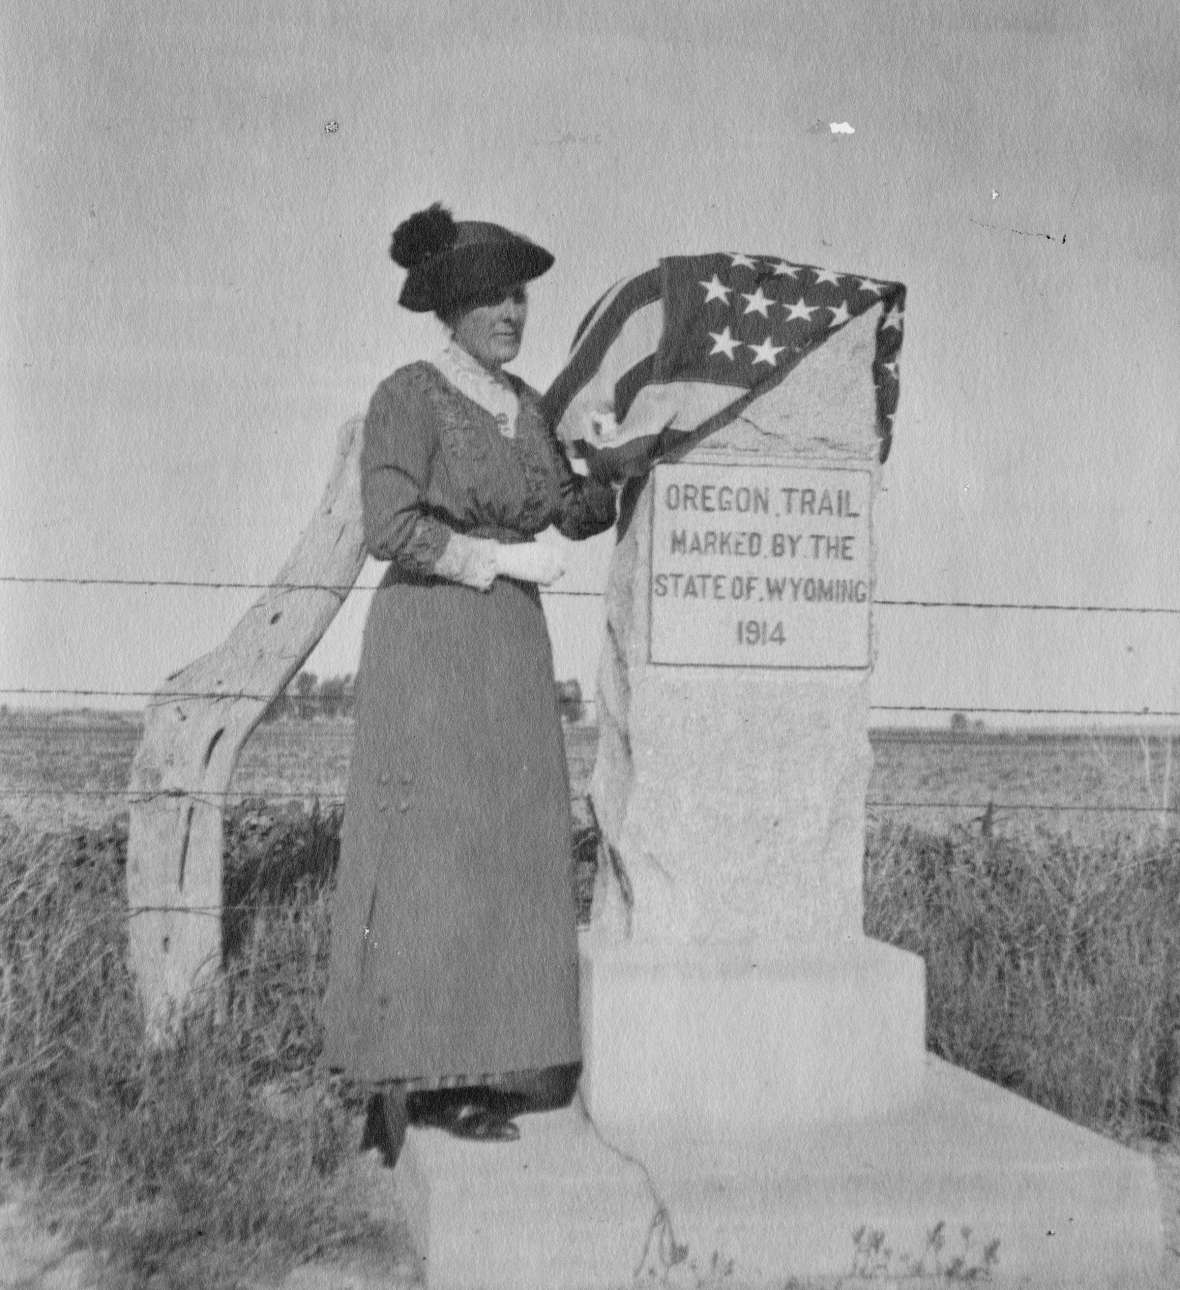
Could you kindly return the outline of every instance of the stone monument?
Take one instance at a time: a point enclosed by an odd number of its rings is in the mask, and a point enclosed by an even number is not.
[[[629,488],[627,515],[611,565],[598,702],[599,748],[591,795],[604,838],[591,926],[582,939],[583,1074],[580,1101],[566,1111],[520,1118],[521,1142],[489,1150],[413,1129],[395,1176],[431,1287],[613,1287],[656,1278],[675,1285],[781,1286],[790,1278],[985,1279],[998,1286],[1150,1286],[1161,1255],[1159,1209],[1151,1163],[926,1055],[924,1044],[924,978],[921,960],[863,935],[862,898],[874,557],[872,517],[880,473],[880,302],[841,325],[792,372],[705,436],[686,439]]]
[[[924,998],[921,960],[865,937],[862,931],[864,810],[871,765],[867,716],[871,665],[872,505],[880,463],[871,371],[875,317],[846,326],[768,397],[675,461],[656,463],[615,554],[607,594],[607,647],[599,683],[599,749],[592,796],[614,863],[602,867],[593,926],[586,939],[582,975],[587,1108],[600,1126],[631,1132],[661,1124],[758,1139],[779,1125],[878,1112],[919,1095],[924,1058]],[[859,386],[838,379],[850,371],[863,373]]]

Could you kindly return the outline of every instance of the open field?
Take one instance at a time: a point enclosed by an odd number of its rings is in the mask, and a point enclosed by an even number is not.
[[[1180,735],[1116,733],[943,731],[875,731],[872,736],[875,764],[867,795],[869,823],[891,820],[939,830],[955,825],[980,827],[989,802],[994,804],[989,826],[996,834],[1053,831],[1081,837],[1140,836],[1168,821],[1159,808],[1180,809]],[[47,827],[106,820],[127,807],[123,795],[140,730],[138,717],[106,713],[43,714],[30,712],[0,716],[0,812]],[[245,747],[231,788],[243,797],[278,795],[335,802],[344,796],[352,735],[350,719],[283,720],[259,727]],[[592,726],[566,727],[572,791],[576,798],[586,793],[593,762],[595,734]]]

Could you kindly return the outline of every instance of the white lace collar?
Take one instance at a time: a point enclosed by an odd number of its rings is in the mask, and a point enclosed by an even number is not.
[[[451,384],[493,416],[502,434],[509,438],[515,437],[519,400],[506,377],[496,375],[486,369],[456,342],[452,339],[431,361]]]

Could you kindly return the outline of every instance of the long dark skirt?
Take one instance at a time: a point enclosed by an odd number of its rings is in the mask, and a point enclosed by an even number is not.
[[[401,581],[391,569],[370,610],[358,679],[358,714],[332,920],[324,1063],[361,1081],[405,1081],[408,1087],[487,1082],[504,1075],[580,1061],[569,786],[547,629],[536,589],[500,578],[487,593],[444,582]]]

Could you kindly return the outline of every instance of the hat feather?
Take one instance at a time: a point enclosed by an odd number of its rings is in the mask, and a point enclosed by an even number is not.
[[[393,261],[405,269],[410,269],[445,250],[453,244],[457,235],[457,226],[450,212],[438,201],[429,207],[413,214],[396,228],[392,236],[390,255]]]

